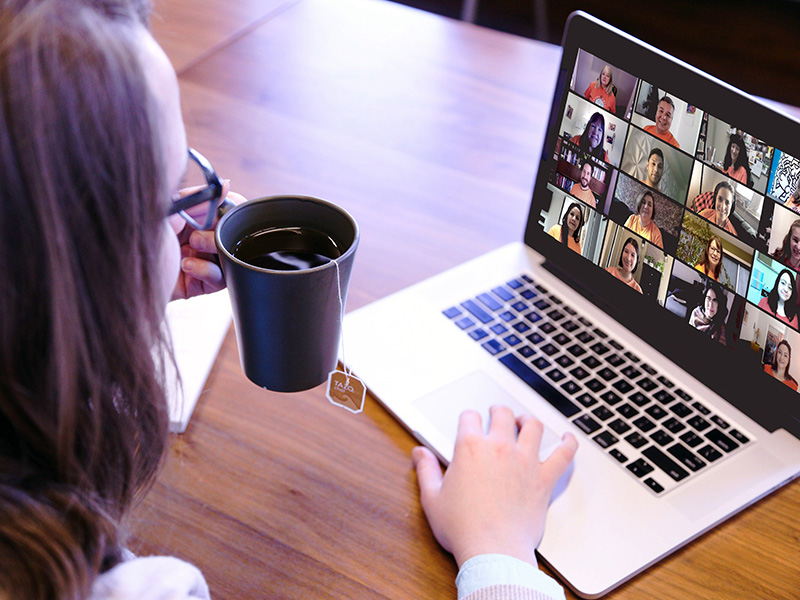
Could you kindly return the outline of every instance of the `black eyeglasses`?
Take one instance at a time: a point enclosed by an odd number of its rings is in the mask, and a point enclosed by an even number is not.
[[[190,160],[187,169],[187,174],[184,180],[187,188],[197,190],[185,196],[175,199],[167,215],[179,214],[194,228],[198,230],[208,230],[213,228],[215,217],[223,204],[222,191],[222,183],[209,161],[194,149],[189,148],[188,152]]]

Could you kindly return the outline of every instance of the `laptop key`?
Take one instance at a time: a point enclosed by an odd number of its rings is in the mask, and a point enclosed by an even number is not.
[[[584,393],[576,397],[576,400],[582,405],[587,408],[592,406],[598,402],[596,398],[587,393]]]
[[[582,361],[588,368],[593,369],[597,368],[598,366],[602,364],[595,356],[590,355],[585,358]]]
[[[594,336],[590,333],[586,331],[584,331],[580,333],[580,334],[576,336],[578,340],[585,344],[587,344],[593,340],[594,340]]]
[[[516,349],[518,353],[525,358],[529,358],[536,353],[534,349],[529,346],[525,345]]]
[[[681,389],[675,389],[675,394],[680,397],[684,400],[688,402],[690,402],[693,398],[692,396]]]
[[[652,396],[659,402],[665,405],[670,403],[675,400],[675,396],[665,390],[660,390]]]
[[[606,381],[609,381],[617,377],[617,373],[612,369],[606,367],[597,372],[597,375]]]
[[[664,386],[667,388],[673,388],[675,384],[670,380],[664,376],[663,375],[658,377],[658,381]]]
[[[620,379],[613,383],[613,387],[623,394],[627,393],[633,389],[633,386],[628,382],[622,379]]]
[[[530,321],[530,322],[535,323],[539,321],[543,318],[538,312],[535,311],[531,311],[525,315],[525,318]]]
[[[593,331],[598,337],[604,339],[608,337],[608,334],[601,329],[599,328],[594,328]]]
[[[701,444],[703,440],[697,435],[693,431],[688,431],[680,436],[680,439],[689,446],[693,448]]]
[[[518,312],[523,312],[527,310],[528,308],[528,304],[524,302],[520,301],[511,304],[511,307]]]
[[[658,467],[669,475],[674,481],[680,481],[688,476],[689,472],[684,469],[658,448],[654,446],[650,446],[641,452],[642,454]]]
[[[562,346],[570,342],[570,337],[563,333],[559,333],[552,338],[555,342]]]
[[[645,391],[650,392],[659,386],[653,380],[648,377],[645,377],[637,381],[637,385]]]
[[[539,329],[543,332],[549,335],[550,334],[554,331],[556,330],[556,326],[553,324],[549,322],[545,322],[539,326]]]
[[[647,396],[640,392],[635,392],[629,396],[629,400],[635,404],[640,407],[644,406],[650,402],[650,400]]]
[[[594,392],[598,392],[604,388],[605,388],[605,384],[597,379],[594,378],[584,384],[590,389],[590,390]]]
[[[516,279],[511,279],[513,280],[508,281],[506,285],[507,285],[511,288],[516,290],[523,287],[524,285],[520,280]]]
[[[468,300],[461,303],[461,306],[467,310],[471,314],[483,324],[487,324],[493,321],[493,317],[490,315],[473,300]]]
[[[651,421],[651,420],[644,416],[641,416],[632,423],[643,432],[647,432],[651,430],[657,426]]]
[[[471,331],[468,334],[473,340],[478,341],[490,335],[484,330],[479,328],[477,328]]]
[[[703,415],[708,416],[711,412],[711,411],[701,403],[698,401],[696,401],[692,403],[692,405],[697,411]]]
[[[633,447],[638,449],[647,444],[647,440],[639,433],[634,431],[624,438]]]
[[[501,352],[505,349],[503,345],[498,340],[491,339],[481,344],[483,348],[487,350],[491,355],[496,355]]]
[[[716,461],[723,456],[720,452],[710,445],[707,445],[697,451],[701,456],[710,462]]]
[[[688,449],[680,443],[677,443],[666,450],[671,454],[681,462],[681,463],[692,471],[695,472],[707,465],[707,464]]]
[[[566,417],[571,417],[578,413],[581,409],[521,360],[513,354],[506,354],[498,360],[502,363],[519,377],[529,386],[541,395],[541,396]]]
[[[502,309],[503,305],[499,302],[492,296],[487,293],[482,293],[477,296],[477,299],[485,306],[489,309],[493,311],[497,311]]]
[[[677,434],[687,427],[682,423],[673,417],[671,417],[662,423],[662,426],[667,430],[671,432]]]
[[[656,375],[657,372],[656,369],[645,363],[643,363],[639,365],[641,369],[647,373],[648,374],[652,376]]]
[[[547,343],[539,349],[548,356],[552,356],[558,353],[560,350],[558,347],[551,343]]]
[[[711,426],[710,423],[697,414],[695,416],[687,420],[688,425],[699,431],[703,431]]]
[[[562,355],[557,358],[555,362],[564,368],[567,368],[574,364],[574,360],[569,357],[570,356]]]
[[[554,368],[549,371],[545,374],[551,379],[556,382],[563,380],[566,376],[563,372],[556,368]]]
[[[570,373],[574,378],[578,380],[582,380],[589,376],[590,373],[580,366],[576,366],[575,368],[570,371]]]
[[[496,323],[490,327],[490,330],[494,333],[498,335],[500,335],[506,332],[507,328],[503,325],[499,323]]]
[[[704,435],[718,447],[726,452],[731,452],[739,447],[738,443],[721,431],[717,429],[713,429]]]
[[[608,453],[619,462],[623,463],[627,462],[628,458],[621,452],[617,448],[612,448]]]
[[[550,366],[551,363],[545,358],[544,357],[540,357],[533,361],[532,360],[532,364],[539,369],[542,370]]]
[[[618,418],[608,424],[609,429],[614,431],[619,434],[625,433],[631,429],[630,425],[629,425],[624,421]]]
[[[512,347],[520,344],[521,340],[515,335],[511,334],[503,338],[503,341],[507,344]]]
[[[528,289],[526,289],[522,291],[521,290],[520,295],[527,300],[531,300],[534,298],[538,295],[535,291]]]
[[[713,415],[710,419],[713,423],[717,425],[720,429],[728,429],[731,425],[717,415]]]
[[[601,342],[597,342],[589,347],[595,354],[600,355],[604,354],[610,350],[608,346],[607,346]]]
[[[750,440],[743,434],[735,429],[731,429],[728,433],[733,438],[742,444],[747,444]]]
[[[523,321],[519,321],[512,326],[514,330],[518,333],[522,334],[525,333],[530,330],[530,326],[524,322]]]
[[[625,467],[629,470],[637,477],[641,478],[650,473],[654,470],[653,466],[643,459],[639,459]]]
[[[608,448],[615,444],[620,440],[608,431],[604,431],[599,434],[593,437],[593,440],[599,444],[603,448]]]
[[[615,340],[609,338],[608,343],[608,344],[612,346],[614,348],[619,351],[621,351],[625,348],[620,343]]]
[[[581,386],[574,382],[575,381],[568,380],[560,386],[563,389],[570,395],[574,395],[581,390]]]
[[[516,319],[516,315],[513,313],[509,311],[504,311],[498,314],[498,315],[502,320],[506,322],[510,322]]]
[[[656,481],[652,478],[646,478],[644,481],[645,484],[656,493],[660,493],[664,491],[664,487],[662,486]]]
[[[514,298],[513,294],[503,287],[499,286],[492,289],[492,292],[497,296],[503,300],[507,302]]]
[[[579,357],[587,352],[585,348],[576,343],[571,345],[567,349],[567,351],[574,356]]]
[[[614,414],[610,409],[603,405],[600,405],[591,412],[599,419],[605,421],[612,417]]]
[[[623,399],[613,391],[609,390],[600,396],[603,401],[609,405],[613,406],[619,403]]]
[[[579,325],[573,321],[569,320],[561,323],[561,327],[565,330],[569,332],[572,332],[579,328]]]
[[[548,315],[549,318],[554,321],[558,321],[562,319],[566,316],[564,313],[559,310],[556,309],[549,312]]]
[[[664,430],[659,430],[649,436],[652,440],[660,446],[665,446],[675,439]]]
[[[657,405],[653,405],[648,408],[645,411],[650,417],[656,420],[659,420],[665,417],[668,413],[664,409]]]
[[[452,307],[442,311],[445,316],[450,319],[452,319],[462,314],[461,310],[456,307]]]
[[[579,417],[573,420],[574,424],[587,434],[591,434],[599,430],[602,426],[595,420],[589,415],[584,414]]]
[[[683,418],[687,416],[693,412],[687,405],[682,402],[678,402],[669,407],[669,408],[673,413],[679,417]]]
[[[467,329],[475,325],[474,321],[468,317],[464,317],[454,322],[458,327],[463,330]]]
[[[632,365],[630,365],[621,370],[621,371],[624,376],[632,380],[636,378],[641,375],[641,371],[637,369]]]
[[[538,344],[544,341],[545,339],[544,337],[537,332],[534,332],[525,337],[527,338],[526,339],[533,344]]]
[[[624,354],[627,358],[633,362],[637,363],[640,362],[640,358],[634,354],[630,351],[626,351]]]

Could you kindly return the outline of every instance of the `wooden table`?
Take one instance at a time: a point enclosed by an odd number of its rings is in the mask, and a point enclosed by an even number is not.
[[[351,283],[347,309],[356,308],[521,236],[560,55],[560,49],[377,0],[157,0],[152,29],[178,69],[189,143],[206,154],[234,189],[250,197],[280,193],[312,194],[343,204],[360,222],[362,238]],[[355,416],[328,403],[321,388],[292,395],[271,394],[249,383],[241,371],[233,332],[226,340],[186,434],[175,437],[165,469],[133,519],[131,547],[140,554],[174,554],[201,567],[217,600],[259,598],[455,598],[455,563],[434,541],[419,505],[417,485],[409,454],[416,442],[370,397],[363,413]],[[800,598],[800,484],[794,482],[609,595],[613,598]]]

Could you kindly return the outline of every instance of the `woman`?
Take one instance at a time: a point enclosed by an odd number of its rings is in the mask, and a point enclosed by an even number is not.
[[[712,235],[709,239],[704,250],[703,254],[699,263],[695,265],[695,268],[700,271],[706,276],[718,281],[721,273],[723,249],[722,240],[717,235]]]
[[[738,235],[730,219],[736,210],[736,195],[731,184],[726,181],[720,181],[714,189],[714,205],[699,212],[700,216],[711,221],[715,225],[733,235]]]
[[[628,237],[624,242],[617,267],[611,266],[607,267],[606,271],[610,273],[615,277],[640,293],[643,293],[642,289],[633,277],[638,265],[639,247],[638,243],[633,237]]]
[[[758,306],[777,318],[782,321],[797,329],[798,327],[798,321],[796,301],[797,301],[797,291],[795,288],[795,278],[790,270],[785,269],[780,272],[772,289],[766,297],[762,297],[758,304]]]
[[[604,161],[609,163],[609,158],[607,153],[603,147],[605,136],[605,121],[603,115],[598,112],[594,112],[590,118],[582,134],[571,137],[571,142],[575,143],[583,150],[591,155]]]
[[[792,389],[798,391],[798,382],[789,372],[789,368],[791,361],[791,347],[786,340],[781,340],[774,351],[772,363],[764,365],[764,371],[768,374],[779,380]]]
[[[727,314],[727,302],[725,293],[721,287],[715,280],[707,279],[701,304],[694,309],[690,316],[689,323],[697,329],[704,332],[712,339],[724,344],[726,343],[725,321]]]
[[[219,290],[224,284],[219,267],[212,260],[213,232],[187,229],[173,204],[188,158],[175,72],[145,27],[148,5],[130,0],[16,0],[0,4],[0,168],[6,217],[0,221],[0,387],[0,597],[33,599],[142,598],[131,590],[147,590],[147,598],[208,598],[208,588],[196,569],[174,558],[133,559],[124,549],[124,523],[133,504],[151,485],[168,448],[168,421],[162,362],[164,308],[170,297]],[[545,589],[532,553],[542,532],[547,503],[556,481],[574,455],[576,443],[571,435],[548,461],[525,466],[513,454],[538,455],[537,423],[531,418],[516,421],[509,409],[493,409],[490,431],[509,450],[502,459],[487,460],[489,444],[475,412],[464,417],[454,459],[444,481],[435,456],[421,448],[414,451],[424,507],[436,536],[468,571],[473,557],[523,568],[532,588]],[[532,518],[527,527],[511,527],[500,517],[477,522],[474,514],[509,505]],[[531,483],[516,492],[486,483],[498,475],[507,480],[522,468]],[[217,181],[184,200],[219,202],[226,188]],[[466,436],[478,452],[468,456],[459,450]],[[498,549],[505,557],[483,556]]]
[[[574,201],[564,215],[560,225],[555,225],[548,231],[549,235],[567,245],[571,249],[580,254],[581,252],[580,234],[584,223],[584,215],[581,205]]]
[[[753,184],[745,145],[741,136],[737,134],[731,134],[723,163],[723,171],[727,175],[746,185],[752,186]]]
[[[637,212],[629,217],[624,226],[663,249],[663,242],[660,230],[654,221],[655,217],[655,204],[653,194],[649,191],[645,191],[640,196],[637,202]]]
[[[591,102],[615,114],[616,106],[616,88],[613,84],[613,76],[612,71],[609,65],[605,65],[601,71],[596,81],[592,82],[587,88],[584,94],[585,98]]]
[[[781,245],[772,255],[775,258],[796,271],[800,271],[800,218],[792,222],[786,235],[785,236]]]

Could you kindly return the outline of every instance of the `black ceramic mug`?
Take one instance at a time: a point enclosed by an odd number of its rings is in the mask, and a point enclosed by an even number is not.
[[[359,236],[357,223],[346,211],[327,201],[305,196],[273,196],[249,201],[233,208],[222,217],[216,229],[215,240],[230,297],[242,368],[252,382],[267,389],[282,392],[294,392],[309,389],[323,383],[337,364],[341,330],[341,319]]]

